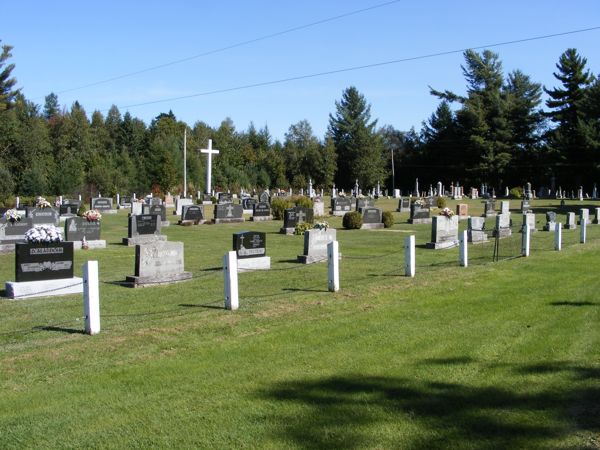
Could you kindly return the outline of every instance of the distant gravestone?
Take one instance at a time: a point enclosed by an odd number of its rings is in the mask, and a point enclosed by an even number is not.
[[[475,244],[485,242],[489,239],[484,229],[485,227],[485,218],[481,217],[468,217],[468,227],[467,231],[468,241]]]
[[[332,199],[331,200],[331,214],[335,216],[343,216],[347,212],[352,211],[352,200],[347,197],[337,197]]]
[[[141,215],[143,212],[143,205],[145,204],[135,201],[131,204],[131,210],[130,215]]]
[[[566,213],[566,223],[564,227],[566,229],[576,229],[577,227],[576,223],[575,214],[574,212],[570,212]]]
[[[530,208],[531,208],[529,200],[525,200],[521,201],[521,210],[523,214],[529,212]]]
[[[59,211],[53,208],[27,208],[27,217],[31,219],[33,225],[52,225],[56,226],[60,223],[60,218]]]
[[[555,211],[550,211],[546,213],[546,223],[543,228],[544,231],[547,231],[554,232],[556,227],[556,219],[557,215]]]
[[[101,225],[101,221],[89,221],[82,217],[76,217],[72,218],[68,218],[65,223],[65,241],[80,241],[85,238],[87,240],[100,240]]]
[[[25,242],[25,233],[34,226],[30,218],[25,218],[13,223],[4,220],[0,221],[0,253],[14,251],[14,244],[18,242]]]
[[[410,217],[408,222],[412,224],[425,224],[433,222],[430,215],[430,210],[428,207],[414,203],[411,203]]]
[[[254,205],[257,204],[257,200],[254,198],[248,197],[243,199],[242,200],[242,207],[244,211],[244,213],[251,214],[252,214]]]
[[[162,205],[163,203],[161,198],[159,197],[150,197],[152,198],[148,199],[148,205]]]
[[[233,202],[233,198],[232,194],[222,192],[218,194],[218,204],[226,204],[231,203]]]
[[[363,198],[357,198],[355,207],[356,211],[361,211],[361,209],[369,207],[374,207],[375,205],[375,200],[371,198],[365,197]]]
[[[441,249],[454,247],[458,245],[458,217],[454,215],[450,217],[444,216],[434,216],[432,219],[432,223],[431,242],[426,244],[427,248],[436,249]]]
[[[77,215],[78,211],[80,207],[80,202],[77,201],[73,202],[69,201],[68,203],[63,202],[59,207],[59,212],[60,216],[70,216]]]
[[[362,212],[363,224],[360,229],[380,229],[384,227],[382,216],[383,211],[381,209],[373,207],[361,207]]]
[[[165,241],[167,240],[166,236],[161,235],[161,221],[159,215],[142,215],[130,216],[128,224],[128,237],[123,239],[123,244],[130,246],[141,244],[150,243],[156,241]]]
[[[181,218],[179,222],[180,225],[196,225],[205,223],[204,208],[202,205],[184,205],[182,213]]]
[[[178,198],[180,199],[176,199],[175,211],[173,211],[173,215],[179,215],[179,217],[182,213],[182,210],[184,205],[191,205],[193,204],[193,200],[189,198]]]
[[[527,227],[526,226],[530,229],[532,233],[537,231],[536,226],[536,221],[535,214],[531,213],[524,213],[523,216],[523,228]]]
[[[581,208],[580,210],[579,217],[579,224],[582,225],[585,223],[587,225],[591,224],[591,221],[589,215],[589,209],[585,208]]]
[[[113,211],[113,202],[112,198],[106,198],[100,197],[98,198],[91,198],[90,203],[90,209],[95,209],[101,212],[108,212]]]
[[[265,221],[273,219],[270,206],[268,202],[264,202],[260,201],[253,206],[253,213],[251,219],[253,221]]]
[[[304,223],[311,223],[314,221],[313,210],[308,208],[302,207],[296,207],[285,210],[284,215],[284,226],[280,229],[280,233],[285,234],[293,234],[295,229],[296,225]]]
[[[325,210],[323,201],[319,197],[315,197],[313,203],[313,213],[314,217],[321,217],[325,215]]]
[[[259,197],[259,201],[262,202],[269,203],[270,201],[270,197],[268,192],[267,191],[263,191],[260,195]]]
[[[509,214],[510,212],[510,205],[509,201],[502,201],[500,202],[501,206],[501,214]]]
[[[136,250],[134,276],[130,276],[126,277],[126,281],[130,283],[135,287],[145,287],[162,284],[168,284],[188,280],[192,278],[192,273],[184,271],[184,247],[182,242],[163,242],[157,241],[136,245]]]
[[[166,206],[162,204],[142,204],[142,214],[149,215],[155,214],[160,216],[162,223],[167,221],[166,212]],[[164,223],[161,225],[165,226]]]
[[[512,235],[510,214],[498,214],[496,217],[496,221],[495,226],[494,235],[500,238],[504,238],[508,237]]]
[[[174,202],[174,198],[172,194],[168,193],[165,195],[165,199],[164,203],[167,208],[172,208],[175,206]]]
[[[270,257],[266,256],[266,235],[264,232],[250,231],[244,231],[233,234],[233,249],[236,253],[238,261],[238,270],[242,271],[255,270],[266,270],[270,268]]]
[[[15,258],[16,282],[23,282],[73,278],[73,242],[59,242],[57,243],[42,244],[20,243],[16,244],[15,251]]]
[[[122,208],[127,208],[131,206],[132,201],[132,197],[130,196],[121,196],[119,206]]]
[[[593,224],[600,224],[600,208],[595,208],[595,217],[593,221]]]
[[[298,261],[305,264],[309,264],[319,262],[327,261],[327,244],[336,240],[336,230],[332,228],[328,228],[327,230],[321,229],[312,229],[304,232],[304,248],[303,255],[298,255]]]
[[[229,223],[244,222],[243,214],[243,210],[242,206],[238,204],[228,203],[224,203],[215,205],[214,212],[214,224],[225,223]]]
[[[496,215],[495,208],[495,201],[492,199],[485,201],[485,208],[484,213],[485,217],[492,217]]]
[[[400,198],[399,200],[398,207],[396,211],[399,212],[409,212],[410,210],[410,199],[408,198]]]
[[[458,218],[465,218],[469,215],[468,208],[468,204],[457,204],[456,209],[456,215],[460,217]]]

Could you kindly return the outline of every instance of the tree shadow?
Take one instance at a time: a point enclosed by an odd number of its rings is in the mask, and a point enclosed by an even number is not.
[[[298,288],[283,288],[282,291],[295,292],[329,292],[328,290],[324,289],[319,289],[311,288],[313,289],[307,288],[308,289]]]
[[[549,304],[553,306],[570,306],[574,307],[589,306],[597,306],[598,304],[597,302],[583,301],[570,301],[566,300],[568,301],[560,301],[550,302]]]
[[[540,371],[563,372],[573,375],[567,389],[557,390],[550,384],[516,390],[501,386],[486,386],[405,378],[353,374],[313,379],[297,379],[276,383],[257,393],[263,399],[284,405],[266,419],[271,425],[273,435],[302,448],[361,448],[365,447],[430,449],[435,448],[546,448],[555,446],[559,439],[582,437],[581,432],[594,433],[600,431],[600,387],[591,385],[588,381],[598,379],[600,370],[561,363],[547,365],[530,365],[511,369],[526,375],[539,375]],[[466,364],[476,362],[467,356],[426,360],[419,363],[433,366]]]
[[[179,304],[178,306],[189,308],[200,308],[213,309],[224,310],[225,308],[224,306],[220,306],[208,304]]]

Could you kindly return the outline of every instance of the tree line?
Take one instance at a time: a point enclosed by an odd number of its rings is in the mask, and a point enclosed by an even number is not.
[[[556,64],[557,87],[544,88],[518,69],[504,76],[499,55],[486,49],[482,52],[466,51],[461,68],[466,81],[466,95],[430,87],[431,94],[440,99],[439,106],[418,130],[400,131],[390,125],[380,127],[371,117],[369,101],[354,87],[346,88],[329,117],[329,127],[323,139],[315,136],[309,122],[304,120],[290,126],[282,142],[273,139],[267,127],[256,129],[253,124],[241,132],[228,117],[216,128],[199,121],[191,126],[177,119],[173,112],[161,113],[148,124],[113,105],[104,116],[99,110],[89,114],[77,100],[69,108],[60,105],[58,97],[50,92],[42,106],[25,98],[12,74],[15,65],[9,63],[12,47],[4,44],[0,56],[0,202],[14,195],[62,194],[107,195],[136,192],[183,192],[183,134],[187,135],[187,191],[204,190],[205,160],[197,150],[205,146],[209,137],[220,153],[213,163],[213,185],[216,189],[289,188],[306,188],[310,178],[316,188],[351,188],[357,179],[362,188],[370,189],[379,182],[384,189],[400,188],[406,192],[413,186],[415,176],[426,186],[441,181],[448,184],[452,181],[474,186],[484,183],[497,189],[530,181],[536,186],[570,187],[595,183],[600,171],[600,81],[586,68],[587,60],[574,49],[565,50]],[[546,110],[542,110],[542,91],[547,93]]]

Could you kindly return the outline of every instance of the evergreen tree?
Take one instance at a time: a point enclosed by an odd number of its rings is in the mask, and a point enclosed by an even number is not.
[[[13,87],[16,85],[16,79],[10,75],[15,66],[14,64],[6,64],[7,60],[12,56],[11,51],[13,47],[8,45],[3,45],[0,55],[0,112],[10,108],[11,107],[16,96],[20,90]]]
[[[367,189],[375,186],[377,182],[384,180],[384,174],[385,160],[383,156],[383,142],[375,130],[377,120],[371,121],[370,107],[367,103],[365,97],[354,87],[349,87],[343,92],[341,101],[336,103],[336,115],[329,114],[329,127],[328,132],[335,146],[337,157],[337,172],[335,180],[338,187],[348,189],[354,186],[356,178],[363,188]]]
[[[593,139],[591,134],[592,128],[586,123],[585,106],[586,93],[594,79],[585,67],[587,63],[586,58],[581,57],[574,48],[569,48],[560,57],[556,66],[558,70],[553,76],[563,85],[552,89],[544,89],[550,98],[546,102],[546,106],[552,110],[546,114],[557,125],[548,135],[549,144],[554,156],[553,161],[557,166],[559,181],[563,186],[569,183],[582,184],[594,175],[590,171],[593,158],[593,150],[590,144]]]
[[[48,120],[60,113],[60,106],[58,100],[58,96],[52,92],[45,97],[44,112],[44,117]]]

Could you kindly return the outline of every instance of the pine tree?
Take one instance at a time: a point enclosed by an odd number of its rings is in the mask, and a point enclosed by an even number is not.
[[[2,53],[0,53],[0,111],[8,109],[11,107],[17,94],[19,93],[19,89],[13,89],[16,83],[16,78],[11,77],[11,73],[15,66],[14,64],[10,64],[6,65],[6,61],[12,56],[11,51],[13,47],[8,45],[2,45]]]
[[[370,106],[363,95],[354,87],[349,87],[343,92],[341,101],[335,103],[336,109],[335,115],[329,114],[329,126],[328,133],[334,143],[337,156],[337,171],[335,180],[338,187],[348,189],[352,187],[357,179],[360,185],[366,189],[374,187],[377,183],[384,180],[385,159],[383,155],[383,144],[381,136],[377,134],[375,129],[377,121],[371,121]]]

